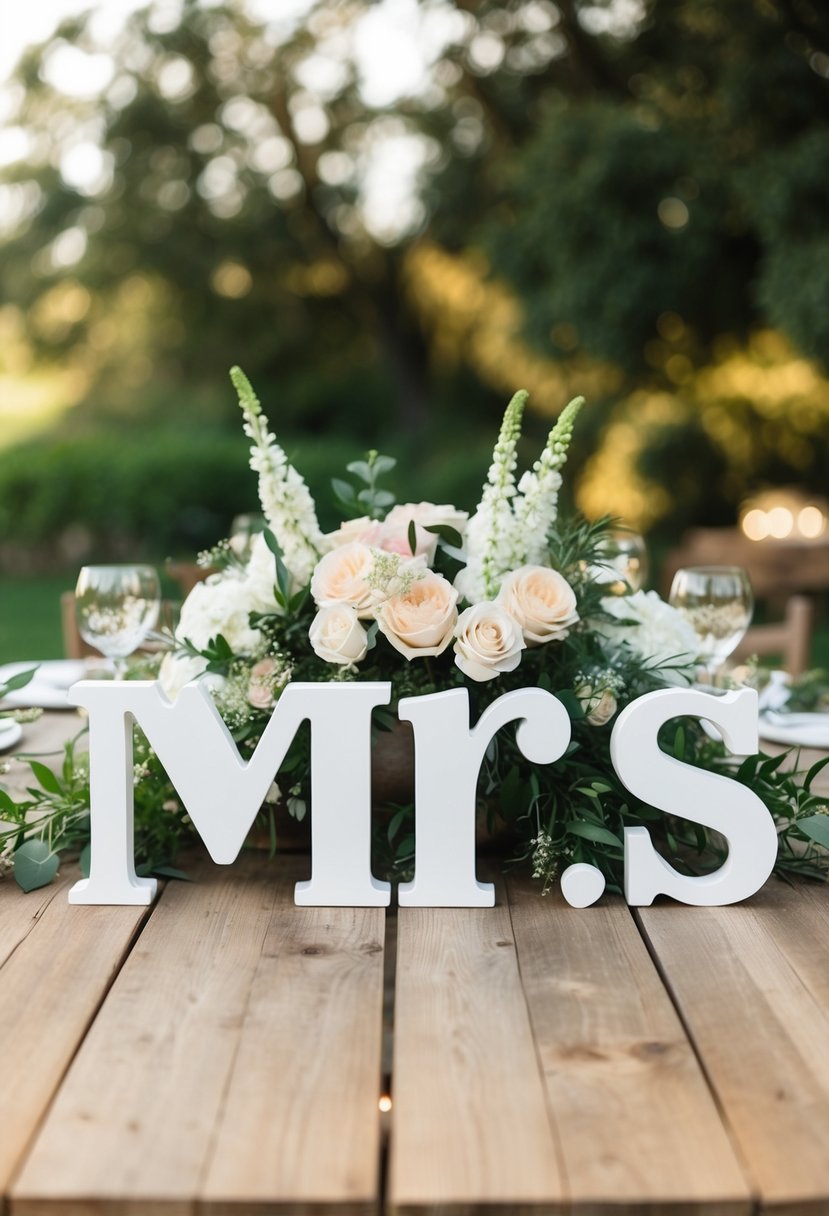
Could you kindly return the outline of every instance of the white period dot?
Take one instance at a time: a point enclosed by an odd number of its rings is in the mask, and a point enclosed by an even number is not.
[[[573,907],[582,908],[592,905],[600,898],[604,891],[606,883],[605,877],[597,867],[586,863],[577,863],[568,867],[563,873],[560,880],[562,892],[567,902]]]

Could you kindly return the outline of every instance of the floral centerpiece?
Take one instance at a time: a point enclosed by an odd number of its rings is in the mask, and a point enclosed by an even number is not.
[[[199,558],[213,572],[188,595],[157,676],[170,698],[192,679],[205,680],[241,751],[249,755],[289,681],[389,680],[395,693],[391,710],[375,711],[377,755],[409,728],[392,716],[399,697],[466,687],[474,721],[496,697],[513,688],[537,686],[558,696],[572,720],[572,741],[565,756],[554,765],[529,765],[506,730],[487,749],[479,784],[481,824],[510,861],[527,861],[544,889],[573,861],[598,865],[612,890],[621,888],[624,826],[646,824],[671,864],[689,874],[717,867],[725,857],[724,842],[716,834],[638,802],[621,786],[610,760],[610,731],[617,712],[644,692],[693,680],[698,639],[684,618],[653,591],[633,591],[607,561],[612,520],[591,521],[559,511],[559,493],[573,429],[584,400],[577,398],[563,409],[534,465],[518,477],[517,450],[527,393],[516,392],[506,410],[478,507],[470,514],[449,504],[397,503],[388,482],[396,462],[374,451],[347,466],[348,477],[331,483],[342,521],[334,532],[323,532],[310,490],[279,446],[247,377],[236,367],[230,373],[239,398],[266,525],[244,552],[227,540]],[[778,823],[780,869],[822,874],[820,844],[829,844],[825,803],[810,792],[810,780],[781,770],[779,758],[753,756],[737,764],[690,719],[666,726],[660,745],[679,759],[725,773],[758,792]],[[167,873],[192,831],[187,815],[146,742],[139,739],[135,777],[136,845],[146,870]],[[37,772],[41,787],[20,804],[1,794],[5,816],[21,824],[35,812],[49,850],[84,844],[84,761],[70,744],[60,778]],[[375,867],[396,878],[410,878],[414,852],[412,791],[398,745],[399,789],[384,795],[391,803],[376,819]],[[281,815],[302,821],[309,805],[309,739],[299,733],[260,814],[274,850],[278,847]],[[27,843],[19,828],[9,844]]]

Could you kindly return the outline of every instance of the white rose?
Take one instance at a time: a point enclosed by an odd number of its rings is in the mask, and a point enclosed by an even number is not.
[[[367,632],[360,623],[356,610],[345,604],[336,604],[319,610],[310,627],[309,634],[310,641],[315,654],[326,662],[344,665],[358,664],[367,654]]]
[[[547,567],[528,565],[515,570],[505,576],[496,600],[520,624],[526,644],[532,646],[567,637],[570,629],[578,620],[575,595],[571,587],[561,574]]]
[[[428,571],[413,582],[406,593],[393,596],[380,606],[377,611],[379,629],[393,646],[408,659],[440,655],[452,639],[457,619],[457,592],[447,580],[432,571]]]
[[[430,564],[434,558],[438,540],[438,535],[425,529],[442,525],[449,526],[462,534],[468,520],[468,515],[448,504],[439,505],[426,502],[396,505],[389,513],[383,522],[379,538],[375,543],[385,550],[407,555],[411,553],[409,538],[409,525],[415,524],[415,556],[425,555]]]
[[[345,604],[355,609],[360,617],[371,616],[379,598],[377,591],[369,585],[368,579],[374,563],[374,555],[370,546],[358,541],[351,541],[336,548],[321,558],[314,569],[310,586],[312,596],[318,607],[322,608]]]
[[[458,618],[455,645],[456,664],[465,675],[478,682],[489,681],[502,673],[514,670],[520,662],[521,652],[525,647],[521,627],[502,606],[494,602],[481,602],[466,609]]]

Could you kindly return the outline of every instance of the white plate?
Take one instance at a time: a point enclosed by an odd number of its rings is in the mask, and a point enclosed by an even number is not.
[[[26,662],[17,662],[0,667],[0,686],[15,674],[39,666],[36,674],[28,684],[7,694],[2,700],[2,706],[33,707],[48,709],[71,709],[66,693],[73,684],[90,674],[90,663],[83,660],[64,660],[44,661],[39,664],[34,660]]]
[[[13,747],[19,741],[22,736],[22,728],[20,724],[15,722],[10,722],[6,725],[7,720],[0,719],[0,752],[6,751]]]
[[[775,714],[772,722],[764,715],[760,714],[759,731],[761,739],[789,746],[798,746],[822,749],[829,749],[829,713],[799,713],[791,715],[792,722],[783,722],[784,714]]]

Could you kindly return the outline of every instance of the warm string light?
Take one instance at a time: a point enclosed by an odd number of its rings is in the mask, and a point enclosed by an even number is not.
[[[809,499],[799,491],[789,490],[774,490],[758,496],[746,503],[741,516],[740,525],[745,536],[752,541],[777,540],[818,540],[825,535],[829,526],[829,504],[820,499]]]

